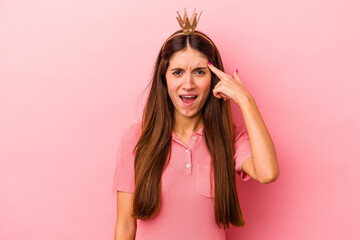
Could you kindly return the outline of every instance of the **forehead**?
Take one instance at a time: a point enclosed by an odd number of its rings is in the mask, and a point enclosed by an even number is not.
[[[188,49],[180,51],[177,52],[172,55],[169,61],[169,67],[184,67],[184,68],[188,66],[197,66],[203,64],[207,65],[206,64],[208,60],[206,56],[202,53],[196,50],[189,48]]]

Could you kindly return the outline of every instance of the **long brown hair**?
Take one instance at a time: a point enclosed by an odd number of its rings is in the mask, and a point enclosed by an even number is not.
[[[143,114],[141,135],[135,148],[135,190],[133,204],[134,217],[144,220],[156,216],[160,208],[161,196],[161,176],[170,155],[171,147],[171,135],[174,124],[174,107],[168,94],[165,76],[169,63],[170,57],[175,53],[189,47],[203,53],[214,66],[224,71],[220,55],[214,43],[210,43],[207,39],[197,34],[183,35],[181,34],[170,39],[159,53],[156,61],[150,90]],[[223,223],[224,229],[229,228],[229,222],[234,226],[241,226],[245,224],[240,207],[236,187],[234,161],[234,131],[231,113],[230,103],[217,98],[210,92],[208,98],[201,111],[204,125],[203,129],[207,147],[211,155],[211,172],[214,173],[215,193],[214,209],[216,222],[220,229]],[[215,74],[211,73],[211,91],[218,82],[219,78]],[[195,31],[209,38],[203,32]],[[180,29],[168,38],[181,31]]]

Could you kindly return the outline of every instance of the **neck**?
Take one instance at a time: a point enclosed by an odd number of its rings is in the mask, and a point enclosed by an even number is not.
[[[203,123],[203,119],[201,114],[199,114],[191,118],[180,116],[179,115],[175,113],[174,122],[174,131],[176,134],[185,135],[192,134],[190,133],[196,132],[202,127]]]

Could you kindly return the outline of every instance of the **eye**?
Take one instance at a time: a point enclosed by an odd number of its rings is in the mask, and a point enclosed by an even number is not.
[[[180,74],[180,71],[176,71],[172,73],[174,74],[173,75],[179,75]],[[179,73],[179,74],[178,74],[178,73]]]
[[[205,74],[205,72],[201,70],[199,70],[197,71],[195,72],[198,73],[201,75]]]

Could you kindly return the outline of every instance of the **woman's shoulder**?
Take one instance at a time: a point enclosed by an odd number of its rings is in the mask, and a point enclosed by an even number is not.
[[[141,122],[136,122],[132,124],[128,127],[129,132],[130,131],[131,131],[136,135],[140,134],[141,132]]]
[[[123,134],[123,139],[125,138],[129,140],[136,140],[140,137],[141,131],[141,122],[137,122],[130,125],[124,130],[122,136]]]
[[[122,143],[127,142],[128,144],[132,144],[137,142],[139,140],[141,133],[141,122],[137,122],[135,123],[134,123],[125,128],[121,136],[121,141]]]
[[[235,141],[239,139],[239,138],[243,138],[248,136],[246,130],[246,128],[238,124],[234,124],[233,127],[234,127],[234,131]]]

